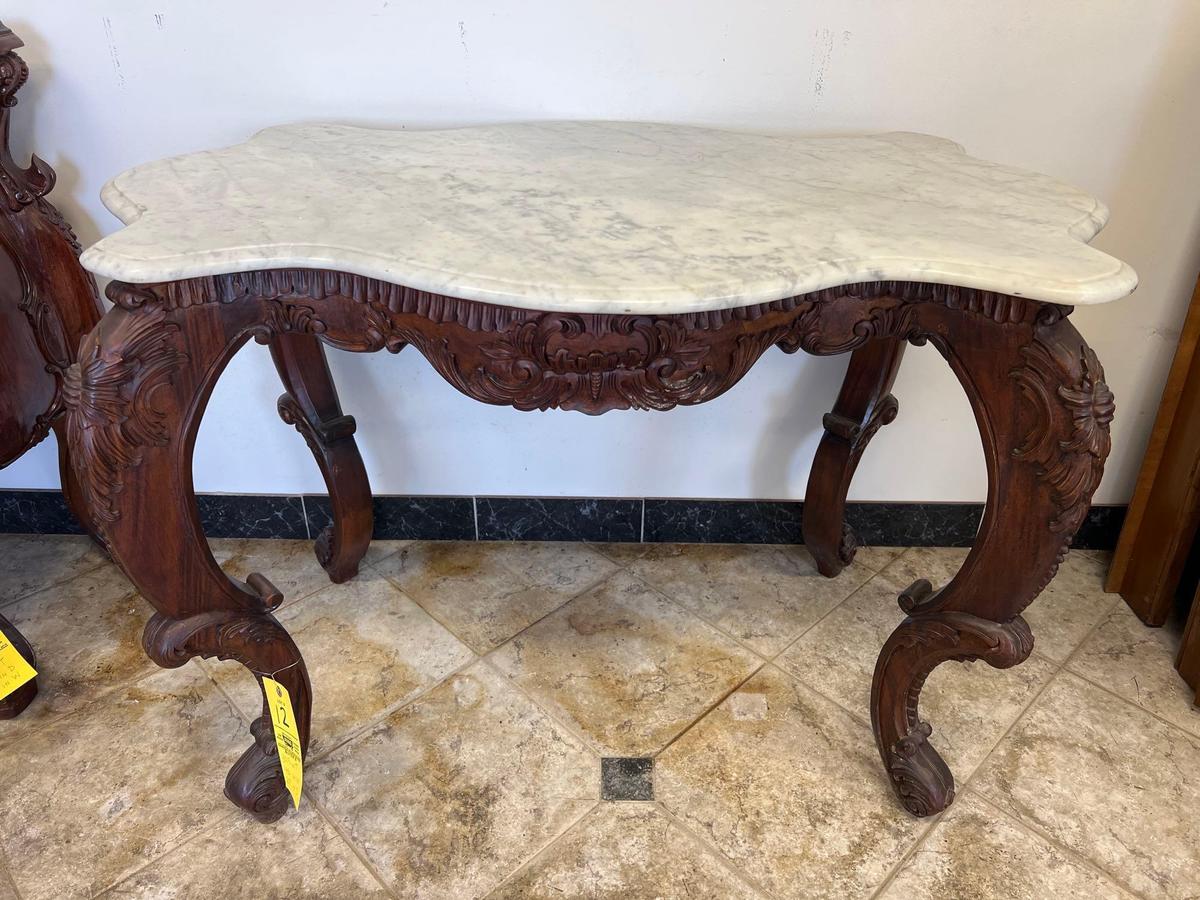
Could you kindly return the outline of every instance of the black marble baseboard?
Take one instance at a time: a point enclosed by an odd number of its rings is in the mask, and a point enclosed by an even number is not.
[[[799,543],[803,502],[742,500],[379,496],[374,501],[376,539],[476,540],[581,540],[601,542]],[[210,537],[313,538],[331,521],[329,497],[322,495],[237,495],[207,494],[198,496],[201,523]],[[848,503],[847,518],[863,544],[902,546],[970,546],[983,511],[982,503],[869,503]],[[81,534],[58,491],[0,490],[0,533]],[[1086,549],[1114,549],[1126,509],[1123,505],[1092,507],[1073,545]]]

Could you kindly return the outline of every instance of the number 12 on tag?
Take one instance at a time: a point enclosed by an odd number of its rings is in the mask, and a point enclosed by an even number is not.
[[[292,797],[294,805],[298,808],[301,795],[303,776],[303,762],[300,739],[289,693],[285,687],[271,678],[264,676],[262,682],[270,713],[279,758],[286,788]]]

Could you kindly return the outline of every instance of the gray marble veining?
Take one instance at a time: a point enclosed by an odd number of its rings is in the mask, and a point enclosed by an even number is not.
[[[1132,268],[1086,244],[1108,220],[1104,204],[1049,177],[971,158],[953,141],[911,133],[832,138],[801,138],[647,123],[545,122],[428,131],[372,130],[323,123],[268,128],[241,145],[148,163],[120,175],[105,187],[102,200],[128,226],[87,249],[82,263],[98,275],[138,283],[277,267],[315,267],[341,270],[448,295],[519,307],[595,313],[681,313],[765,302],[841,284],[890,279],[947,283],[1068,304],[1097,304],[1127,295],[1137,284]]]

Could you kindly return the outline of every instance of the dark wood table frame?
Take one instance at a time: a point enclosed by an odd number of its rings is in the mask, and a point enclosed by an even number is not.
[[[30,71],[16,50],[24,45],[19,37],[0,22],[0,468],[5,467],[42,442],[52,430],[57,436],[62,489],[67,507],[84,529],[100,540],[69,461],[63,388],[66,371],[74,361],[83,337],[99,322],[103,312],[95,279],[78,263],[82,247],[68,222],[47,199],[57,180],[51,165],[35,156],[24,168],[13,159],[9,145],[10,115]],[[0,700],[0,720],[13,718],[23,712],[38,694],[38,677]],[[37,664],[34,647],[9,620],[0,614],[0,630],[29,662]],[[345,497],[360,509],[363,501],[345,492]],[[341,519],[353,523],[353,511],[344,509]],[[280,412],[288,418],[287,401],[282,401]],[[287,387],[303,394],[304,384]],[[275,347],[277,353],[287,353],[287,348]],[[307,438],[302,422],[295,420]],[[340,581],[335,567],[330,573]],[[319,397],[309,402],[327,402]]]
[[[882,648],[874,676],[870,711],[881,757],[903,805],[917,816],[935,813],[952,802],[954,781],[917,710],[924,679],[944,660],[980,659],[1003,669],[1027,659],[1034,641],[1021,612],[1049,583],[1084,517],[1108,452],[1113,400],[1096,357],[1067,318],[1070,308],[1017,297],[942,285],[890,282],[848,285],[739,309],[675,315],[574,314],[510,308],[441,296],[350,274],[312,269],[280,269],[149,284],[112,283],[107,292],[115,307],[86,340],[66,380],[71,453],[93,517],[116,560],[157,610],[144,631],[145,651],[161,666],[179,666],[195,655],[237,660],[258,678],[273,674],[291,693],[304,746],[310,729],[311,688],[304,660],[273,612],[283,597],[262,574],[234,581],[216,565],[198,521],[191,473],[194,441],[210,393],[232,355],[251,338],[269,345],[287,390],[280,402],[281,414],[304,434],[320,464],[333,502],[334,524],[318,543],[320,559],[335,582],[354,575],[372,533],[371,494],[354,439],[354,420],[342,413],[321,344],[362,353],[413,346],[459,391],[478,400],[524,410],[571,409],[593,414],[628,408],[664,410],[709,400],[733,386],[769,347],[826,355],[852,352],[849,369],[813,463],[802,534],[823,575],[834,576],[854,558],[855,542],[842,517],[851,476],[871,436],[897,413],[890,391],[906,343],[932,343],[949,363],[969,397],[981,434],[988,472],[988,501],[977,540],[961,571],[939,591],[922,579],[899,595],[906,617]],[[266,709],[251,729],[255,740],[226,777],[226,796],[265,822],[281,817],[288,804]]]
[[[67,368],[75,361],[80,339],[98,323],[102,312],[95,280],[78,265],[80,246],[72,229],[46,197],[56,183],[53,168],[35,156],[26,168],[16,163],[9,149],[10,111],[16,104],[16,94],[28,78],[28,68],[15,50],[24,45],[20,38],[0,23],[0,468],[10,464],[55,431],[58,440],[63,493],[70,510],[89,529],[88,514],[67,458],[62,384]],[[13,718],[27,708],[38,692],[37,678],[0,700],[0,719]],[[11,622],[0,614],[0,630],[26,659],[36,665],[34,650]]]

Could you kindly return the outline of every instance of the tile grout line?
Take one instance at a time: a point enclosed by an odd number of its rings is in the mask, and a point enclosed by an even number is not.
[[[592,755],[598,763],[606,755],[604,750],[594,744],[592,739],[583,732],[577,724],[562,716],[560,711],[549,708],[540,701],[516,679],[505,672],[491,659],[489,654],[481,657],[481,662],[489,668],[535,707],[540,712],[578,741],[586,752]],[[597,779],[599,779],[599,769],[597,769]]]
[[[928,825],[912,844],[900,857],[890,869],[880,884],[868,896],[869,900],[879,900],[890,887],[908,862],[916,855],[947,816],[947,810],[945,809],[928,818]],[[911,815],[906,810],[905,815]]]
[[[678,600],[636,573],[626,570],[630,576],[638,581],[654,594],[660,597],[688,617],[693,618],[736,644],[741,648],[754,656],[760,661],[760,665],[769,662],[769,658],[720,626],[711,621],[705,616],[685,606]]]
[[[650,758],[656,759],[767,666],[771,666],[789,679],[795,681],[840,709],[861,725],[867,721],[816,689],[803,682],[776,664],[776,659],[811,629],[874,579],[883,570],[873,572],[866,580],[814,622],[792,641],[771,657],[767,657],[744,644],[737,638],[681,604],[672,597],[631,571],[624,565],[617,571],[624,571],[688,616],[692,617],[731,640],[755,657],[760,662],[747,675],[708,706],[660,748],[652,753]],[[575,726],[561,720],[556,712],[545,707],[536,697],[522,689],[526,696],[548,715],[586,743],[588,747],[603,756],[603,752],[592,744],[592,740],[576,730]],[[505,644],[509,643],[537,623],[535,622],[486,654],[484,660]],[[511,677],[489,660],[490,665],[511,681]],[[569,601],[541,618],[543,619],[567,605]],[[596,585],[614,576],[614,572],[599,581]],[[901,552],[887,565],[905,555]]]
[[[807,685],[777,662],[779,658],[787,652],[808,634],[858,594],[865,589],[897,561],[908,553],[911,548],[906,548],[898,554],[881,569],[874,571],[860,584],[835,604],[766,661],[770,663],[798,682]],[[841,704],[837,702],[838,706],[844,709]]]
[[[391,587],[412,603],[447,633],[466,647],[477,656],[483,656],[470,643],[461,636],[437,615],[410,595],[395,581],[384,572],[378,571],[379,576]]]
[[[380,571],[380,576],[428,615],[454,637],[482,658],[493,653],[568,604],[599,586],[621,570],[622,566],[598,551],[593,551],[618,568],[600,575],[577,592],[569,595],[560,603],[528,624],[506,639],[482,652],[477,650],[453,629],[405,591],[400,585],[384,572]],[[519,574],[505,568],[514,580],[523,580]],[[525,583],[521,586],[525,589],[537,586],[532,583]],[[390,558],[397,554],[391,554],[386,558]]]
[[[696,832],[662,801],[656,799],[653,804],[664,817],[693,841],[716,858],[718,862],[740,880],[765,897],[774,900],[776,895],[743,870],[717,846],[709,842]]]
[[[175,854],[213,830],[227,826],[237,815],[237,809],[229,809],[225,815],[219,815],[212,821],[200,827],[165,850],[142,864],[137,866],[127,874],[109,883],[99,891],[88,895],[98,900],[108,894],[118,887]]]
[[[0,753],[6,754],[23,742],[52,726],[83,713],[89,709],[89,705],[83,705],[78,708],[49,714],[45,720],[31,725],[27,732],[18,736],[10,743],[0,743]],[[105,699],[167,670],[156,665],[152,669],[129,680],[121,681],[98,687],[89,697],[89,704],[98,700]],[[239,713],[238,718],[242,718]]]
[[[1059,850],[1071,861],[1101,876],[1106,881],[1112,882],[1125,891],[1142,900],[1146,900],[1146,895],[1134,889],[1122,879],[1098,864],[1076,849],[1072,848],[1039,827],[1032,826],[1021,819],[977,787],[972,787],[967,795],[988,807],[996,814],[1009,821],[1013,827],[1047,843]]]
[[[1076,678],[1120,701],[1155,719],[1160,723],[1182,734],[1200,745],[1200,734],[1195,733],[1178,724],[1141,705],[1132,699],[1120,694],[1103,684],[1073,669],[1068,668],[1065,661],[1056,675],[1063,672]]]
[[[645,544],[645,531],[646,509],[646,498],[642,497],[640,501],[641,505],[641,523],[639,539],[639,543]]]
[[[23,894],[19,889],[8,861],[7,855],[2,842],[0,842],[0,886],[7,882],[17,900],[22,900]]]
[[[703,615],[688,608],[675,598],[644,578],[630,571],[630,574],[639,579],[651,589],[688,614],[696,618],[735,642],[765,663],[773,663],[803,637],[852,597],[862,590],[883,571],[874,571],[860,584],[839,600],[793,638],[788,641],[781,649],[770,655],[763,653]]]
[[[116,566],[115,562],[106,557],[100,560],[93,565],[83,570],[68,576],[60,581],[53,581],[42,584],[25,592],[4,600],[0,600],[0,609],[12,606],[22,601],[54,588],[62,588],[74,581],[92,574],[109,565]],[[120,571],[119,566],[116,571]]]
[[[558,712],[548,708],[529,692],[515,679],[497,665],[491,658],[498,650],[512,642],[539,623],[624,570],[622,566],[609,559],[615,566],[612,570],[601,575],[595,580],[502,642],[481,654],[446,625],[407,594],[383,572],[379,573],[383,578],[475,654],[475,659],[467,663],[454,673],[441,680],[440,684],[477,662],[485,664],[552,721],[563,728],[581,744],[585,750],[598,759],[604,755],[575,724],[561,718]],[[329,754],[365,733],[366,729],[362,729],[319,757],[323,759]],[[408,705],[407,701],[392,710],[393,714]],[[600,556],[608,560],[602,553],[595,551]]]
[[[482,900],[492,897],[499,891],[516,880],[519,876],[533,867],[535,863],[547,854],[580,825],[583,821],[603,804],[602,800],[597,799],[595,803],[585,809],[583,813],[570,822],[565,828],[517,866],[514,870],[504,877],[483,896]]]
[[[977,775],[994,755],[996,750],[1008,737],[1016,726],[1025,719],[1030,710],[1050,687],[1064,672],[1149,715],[1176,731],[1182,732],[1190,738],[1196,737],[1181,727],[1140,706],[1135,702],[1112,691],[1084,676],[1066,667],[1077,656],[1081,648],[1087,643],[1116,607],[1115,603],[1097,623],[1092,626],[1061,663],[1057,662],[1039,653],[1037,657],[1054,667],[1045,684],[1035,692],[1033,698],[1021,708],[1010,725],[964,781],[961,793],[966,796],[977,797],[988,806],[1014,822],[1016,827],[1040,837],[1069,854],[1070,858],[1077,858],[1116,883],[1122,884],[1121,880],[1101,869],[1077,851],[1060,844],[1057,840],[1042,834],[1036,827],[1029,825],[983,793],[972,783]],[[827,618],[901,558],[907,554],[906,549],[877,571],[873,571],[865,581],[836,603],[782,649],[769,658],[748,647],[732,635],[688,609],[652,585],[647,585],[651,590],[665,598],[668,602],[744,647],[758,659],[764,660],[750,675],[724,697],[694,720],[687,728],[654,755],[658,756],[680,737],[712,712],[717,706],[769,664],[780,671],[784,676],[801,684],[808,690],[823,697],[858,720],[856,716],[840,704],[785,670],[778,664],[778,658]],[[617,564],[615,568],[575,594],[500,644],[482,654],[467,645],[474,657],[452,672],[446,675],[417,694],[378,714],[368,724],[317,757],[314,761],[321,760],[364,733],[379,722],[412,703],[416,702],[460,672],[484,660],[492,669],[498,671],[510,683],[514,683],[488,657],[502,646],[514,640],[544,619],[616,575],[619,571],[627,571],[627,567],[613,560],[609,560]],[[902,857],[880,886],[871,896],[879,896],[891,885],[907,860],[912,858],[926,842],[930,834],[941,825],[945,817],[944,812],[930,819],[931,824]],[[603,801],[599,801],[587,809],[560,833],[552,839],[520,867],[488,893],[492,893],[504,884],[508,884],[518,872],[524,870],[536,859],[556,845],[592,812],[603,805]],[[199,829],[195,835],[187,838],[174,847],[115,883],[103,889],[105,893],[182,847],[208,831],[211,826]],[[704,847],[709,846],[681,822],[675,821],[677,816],[659,801],[655,801],[665,814],[690,836]],[[358,848],[337,827],[330,818],[332,814],[325,810],[316,801],[312,801],[322,815],[359,857]],[[63,585],[96,571],[103,566],[103,561],[94,568],[76,574],[62,582],[33,591],[19,599],[59,585]],[[410,597],[395,582],[380,573],[384,579],[434,620],[438,621],[436,617]],[[159,672],[157,668],[146,674],[125,683],[113,686],[107,693],[111,693],[123,687],[134,684]],[[82,709],[62,714],[39,726],[32,733],[36,733],[46,726],[82,712]],[[214,681],[219,693],[224,697],[240,719],[244,719],[238,708],[221,686]],[[368,862],[360,857],[368,869],[390,895],[395,896]],[[375,563],[365,564],[365,568],[374,569],[377,564],[393,557],[398,550]],[[302,596],[307,597],[332,588],[326,585]],[[741,880],[748,880],[748,876],[735,869],[731,869]],[[529,696],[518,683],[514,685],[520,693]],[[555,721],[560,721],[553,714],[543,709]],[[599,556],[609,559],[602,551],[596,550]],[[210,674],[202,668],[209,681],[213,680]],[[538,708],[542,708],[533,697],[529,697]],[[716,848],[722,860],[727,858]],[[11,872],[7,872],[9,881],[13,881]],[[0,859],[0,869],[4,868],[2,859]],[[16,742],[23,740],[29,735],[25,735]],[[643,530],[645,512],[643,506]],[[476,516],[476,528],[478,533],[478,521]],[[298,596],[294,602],[303,598]],[[447,628],[450,634],[455,633]]]
[[[478,498],[475,496],[471,496],[472,504],[475,539],[476,543],[480,540],[480,536],[478,510]]]
[[[860,585],[859,585],[814,621],[768,660],[773,663],[790,650],[808,634],[822,623],[855,596],[882,575],[884,570],[873,571]],[[905,554],[901,553],[896,559]],[[885,569],[892,564],[889,562]]]
[[[323,803],[310,796],[309,801],[315,811],[316,815],[332,829],[334,833],[359,861],[373,878],[380,884],[386,895],[397,900],[402,900],[386,881],[366,854],[344,831]]]
[[[1079,678],[1067,666],[1099,629],[1107,618],[1108,614],[1096,622],[1065,658],[1053,674],[1014,720],[1009,727],[972,772],[964,781],[961,787],[962,793],[971,793],[988,801],[989,805],[997,807],[1027,830],[1046,839],[1055,846],[1061,846],[1057,840],[1049,840],[1049,835],[1035,823],[1031,823],[1016,811],[989,797],[975,783],[1002,744],[1025,718],[1033,707],[1064,673]],[[1123,886],[1124,880],[1111,874],[1096,862],[1089,859],[1091,864],[1107,874],[1110,879]],[[1124,698],[1117,698],[1128,705],[1137,706]],[[1083,852],[1076,850],[1074,854],[1087,858]]]
[[[664,745],[651,755],[657,764],[658,758],[698,725],[723,703],[766,667],[769,663],[760,660],[759,664],[748,674],[704,709],[690,722]]]
[[[1068,664],[1100,627],[1105,619],[1101,619],[1088,629],[1084,636],[1058,665],[1051,676],[1041,688],[1037,690],[1031,700],[1026,704],[968,777],[962,783],[962,790],[967,790],[980,772],[984,770],[998,749],[1046,692],[1058,679]]]
[[[336,751],[369,732],[390,717],[425,698],[431,693],[476,664],[481,661],[481,657],[471,651],[474,657],[411,696],[375,714],[365,723],[340,736],[335,743],[305,761],[306,766],[311,761],[314,765],[326,759]]]

